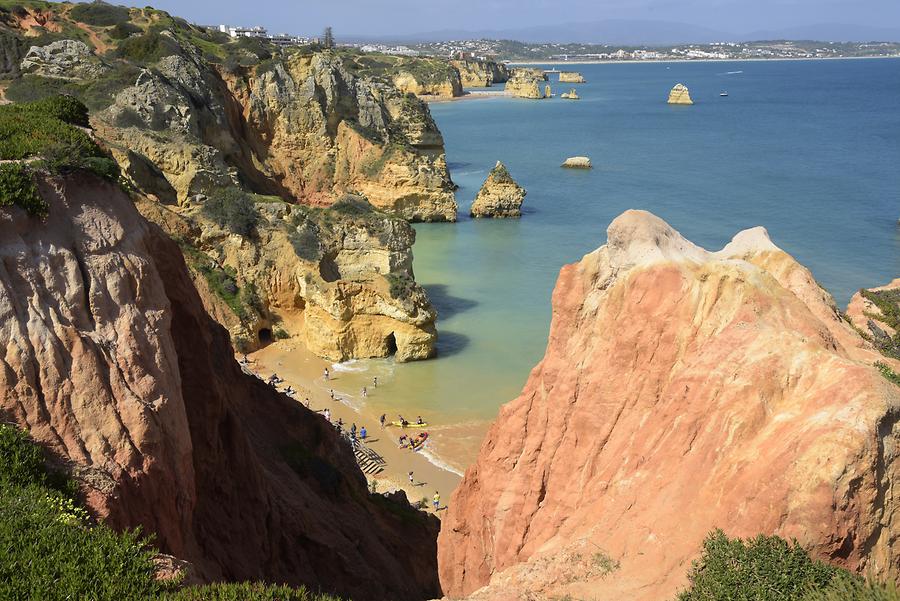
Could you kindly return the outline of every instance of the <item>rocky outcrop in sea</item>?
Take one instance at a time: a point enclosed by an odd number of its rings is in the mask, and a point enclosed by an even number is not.
[[[683,105],[693,105],[689,90],[684,84],[679,83],[673,87],[669,94],[667,102],[668,104]]]
[[[481,589],[476,598],[561,598],[566,596],[645,601],[672,598],[686,583],[685,573],[709,531],[720,527],[730,536],[776,535],[797,541],[814,556],[876,578],[895,573],[900,564],[900,549],[893,534],[900,526],[893,484],[900,475],[900,388],[881,374],[875,363],[888,360],[847,323],[809,271],[772,243],[762,227],[741,232],[722,250],[712,253],[692,244],[659,218],[642,211],[627,211],[610,224],[605,245],[562,270],[553,295],[553,316],[547,350],[519,397],[502,407],[479,452],[447,506],[439,539],[439,570],[444,593],[453,599]],[[591,569],[580,560],[586,554],[601,558],[615,570]]]
[[[563,71],[559,73],[559,83],[571,83],[578,84],[585,83],[586,81],[582,74],[578,72],[569,72]]]
[[[527,191],[517,184],[503,164],[499,160],[488,176],[471,207],[470,216],[478,218],[484,217],[491,218],[516,218],[521,217],[521,207]]]

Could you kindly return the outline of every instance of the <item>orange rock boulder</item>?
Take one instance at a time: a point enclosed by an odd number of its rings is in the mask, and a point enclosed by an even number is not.
[[[483,586],[473,599],[536,598],[570,595],[578,598],[648,600],[670,599],[686,581],[686,573],[708,531],[720,527],[733,537],[769,533],[797,539],[817,557],[877,575],[900,568],[894,533],[898,531],[896,483],[900,390],[871,366],[881,356],[843,321],[830,296],[816,284],[810,272],[771,242],[762,227],[739,233],[722,251],[709,252],[692,244],[662,220],[646,212],[628,211],[609,225],[607,244],[562,270],[553,297],[553,317],[547,351],[518,398],[504,406],[452,499],[439,536],[438,559],[442,589],[451,597],[467,596]]]

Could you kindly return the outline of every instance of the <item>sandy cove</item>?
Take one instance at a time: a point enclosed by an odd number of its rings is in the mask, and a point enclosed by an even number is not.
[[[374,479],[378,493],[400,488],[404,490],[411,502],[427,498],[429,511],[435,490],[440,494],[442,508],[449,501],[450,495],[461,479],[460,475],[431,463],[422,453],[399,447],[398,440],[402,433],[415,435],[420,430],[391,427],[380,428],[379,421],[380,413],[368,405],[359,410],[346,400],[347,394],[356,394],[342,387],[342,373],[331,369],[332,362],[316,357],[295,340],[281,340],[249,355],[249,369],[265,378],[274,373],[285,380],[278,388],[283,391],[288,385],[298,391],[294,398],[300,403],[304,403],[308,397],[310,409],[323,414],[326,408],[330,410],[332,423],[342,418],[347,430],[354,422],[358,428],[366,426],[369,438],[361,443],[383,457],[387,465],[382,472],[374,476],[366,475],[370,488]],[[375,400],[381,395],[390,394],[391,383],[385,382],[375,388],[367,387],[368,399]],[[324,371],[327,367],[331,371],[329,381],[324,380]],[[414,475],[414,482],[410,484],[408,474],[412,470]],[[335,401],[330,398],[330,389],[335,391]],[[388,414],[387,421],[395,420],[397,416]],[[405,416],[411,420],[415,416]]]

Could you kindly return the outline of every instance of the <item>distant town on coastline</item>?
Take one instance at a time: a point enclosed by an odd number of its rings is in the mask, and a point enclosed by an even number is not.
[[[342,41],[338,38],[338,46],[355,48],[362,52],[406,56],[430,56],[464,60],[486,60],[516,62],[552,61],[557,62],[705,60],[788,59],[847,58],[860,57],[900,57],[900,42],[836,42],[784,40],[696,43],[630,46],[576,43],[528,43],[510,40],[492,40],[488,39],[423,42],[412,44]],[[285,33],[270,34],[265,27],[221,25],[203,27],[238,37],[260,38],[278,46],[299,46],[323,43],[323,38],[298,36]]]

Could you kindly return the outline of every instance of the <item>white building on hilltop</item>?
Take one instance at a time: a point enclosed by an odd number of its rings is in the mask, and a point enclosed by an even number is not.
[[[233,38],[242,37],[261,38],[265,39],[269,38],[268,32],[266,28],[258,26],[249,28],[241,27],[232,27],[222,24],[224,25],[219,25],[219,31],[228,34]]]

